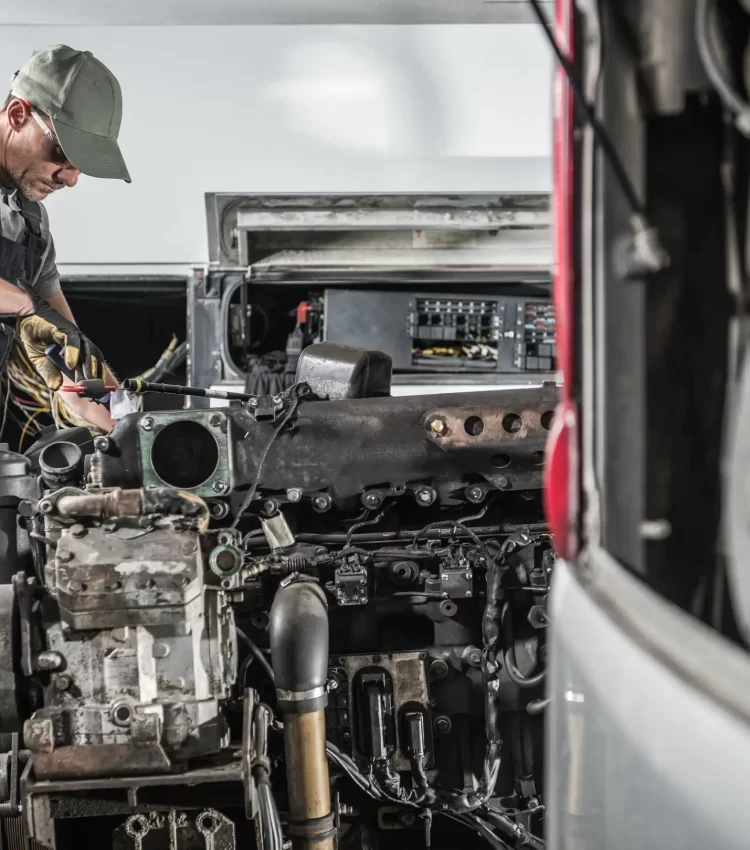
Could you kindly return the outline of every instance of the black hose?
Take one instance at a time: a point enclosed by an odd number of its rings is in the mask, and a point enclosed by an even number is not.
[[[245,632],[238,628],[236,630],[237,634],[246,646],[252,655],[263,667],[271,682],[275,682],[275,678],[273,670],[269,662],[263,654],[259,647],[253,642]]]
[[[520,688],[531,688],[536,687],[544,681],[546,674],[546,670],[541,671],[535,675],[530,677],[526,677],[519,671],[517,666],[514,647],[505,651],[504,657],[505,667],[508,676],[514,684]]]
[[[503,655],[506,671],[510,679],[517,687],[527,689],[536,687],[542,683],[545,679],[546,671],[543,670],[533,676],[528,677],[521,673],[518,668],[513,637],[512,618],[508,623],[509,646]],[[509,601],[507,601],[502,605],[501,617],[501,621],[505,621],[506,616],[511,618],[512,614]]]
[[[275,596],[271,607],[269,629],[271,651],[279,709],[284,713],[303,714],[324,708],[327,703],[326,685],[328,673],[329,627],[325,594],[317,582],[306,576],[296,575],[281,585]]]

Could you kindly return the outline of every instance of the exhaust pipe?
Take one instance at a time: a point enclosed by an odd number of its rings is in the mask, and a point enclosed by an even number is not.
[[[329,775],[325,746],[325,708],[327,704],[326,685],[328,666],[329,628],[325,594],[316,581],[306,576],[297,574],[283,581],[274,599],[270,614],[270,642],[278,705],[284,719],[285,757],[289,802],[289,817],[288,830],[294,850],[333,850],[336,832],[331,806]]]

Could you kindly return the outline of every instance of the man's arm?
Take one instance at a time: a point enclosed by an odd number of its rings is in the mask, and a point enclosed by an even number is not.
[[[110,430],[115,424],[106,407],[70,393],[61,393],[60,397],[68,408],[87,423],[106,432]],[[50,306],[65,318],[74,323],[75,321],[69,306],[62,292],[59,291],[46,297],[46,299]],[[116,382],[109,369],[104,366],[104,379],[106,384],[115,384]],[[63,386],[69,386],[74,383],[67,376],[63,375]],[[0,299],[3,295],[0,291]]]
[[[0,279],[0,316],[23,316],[33,314],[33,305],[30,296],[18,287],[1,278]]]

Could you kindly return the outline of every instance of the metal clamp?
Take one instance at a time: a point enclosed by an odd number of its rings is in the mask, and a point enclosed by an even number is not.
[[[302,702],[308,700],[316,699],[327,694],[327,689],[324,685],[309,690],[301,691],[290,691],[277,689],[277,699],[287,702]]]

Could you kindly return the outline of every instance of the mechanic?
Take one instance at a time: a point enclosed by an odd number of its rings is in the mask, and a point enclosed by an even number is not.
[[[0,112],[0,369],[4,369],[12,348],[15,324],[20,341],[34,367],[51,390],[58,390],[61,385],[74,383],[56,367],[46,354],[49,347],[56,344],[75,379],[104,377],[108,384],[114,381],[98,348],[78,328],[61,289],[47,213],[41,201],[58,189],[75,187],[81,173],[95,177],[131,180],[117,142],[122,116],[121,89],[115,76],[89,52],[76,50],[64,45],[51,45],[36,51],[22,70],[15,74],[10,92]],[[90,425],[108,432],[114,423],[105,407],[65,393],[67,406]]]

